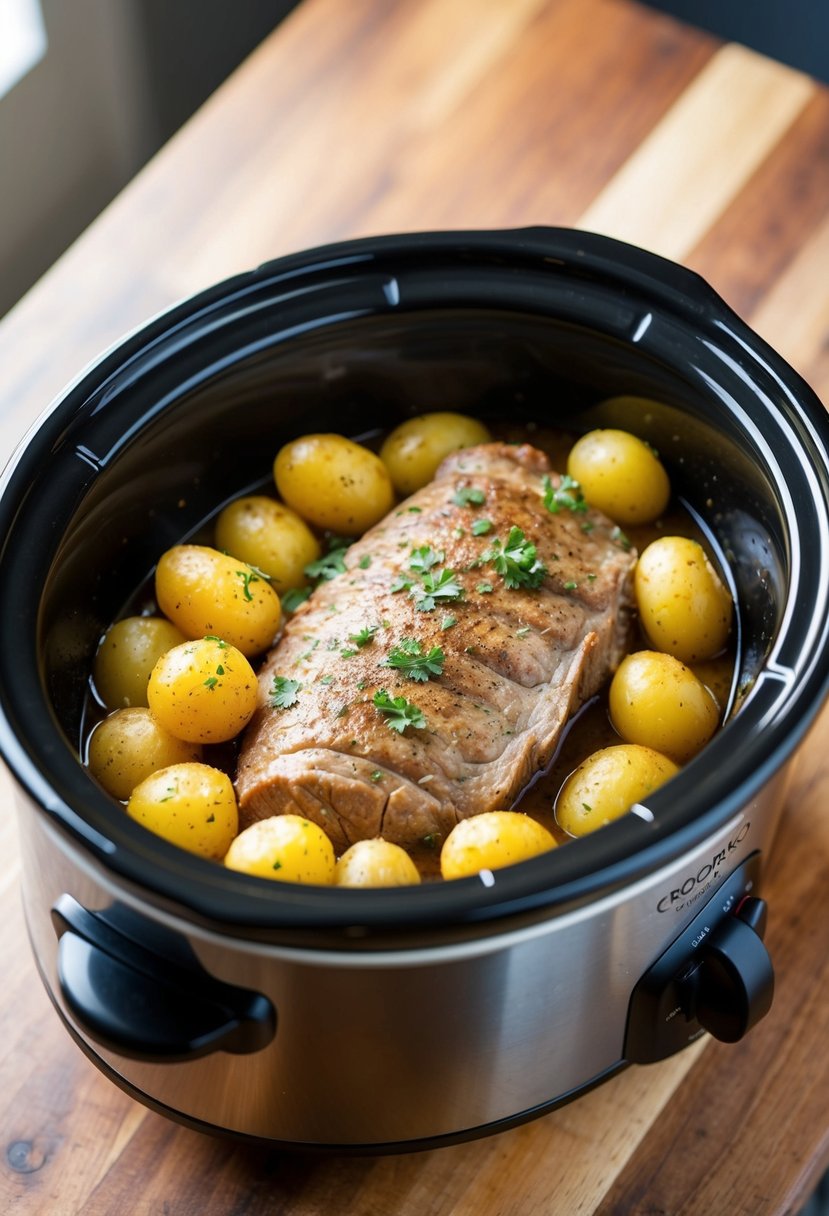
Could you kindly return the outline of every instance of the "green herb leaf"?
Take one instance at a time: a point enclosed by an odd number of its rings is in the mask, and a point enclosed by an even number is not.
[[[347,548],[347,541],[331,549],[328,553],[309,563],[304,568],[304,573],[310,579],[316,582],[329,581],[341,574],[346,572],[345,555]]]
[[[358,632],[348,635],[348,640],[353,642],[359,649],[371,643],[379,627],[378,625],[363,626]]]
[[[453,615],[447,615],[442,618],[441,625],[441,630],[443,631],[447,630],[457,624],[457,618]]]
[[[370,780],[375,783],[379,781],[384,777],[384,773],[380,770],[374,770],[370,775]]]
[[[311,593],[312,587],[305,587],[303,588],[294,588],[290,589],[280,596],[280,601],[282,609],[287,613],[294,613],[302,603],[306,601]]]
[[[228,643],[219,637],[215,635],[205,635],[204,640],[215,642],[220,649],[227,649]]]
[[[370,568],[372,561],[372,555],[366,553],[360,560],[358,564],[359,568],[364,570]]]
[[[426,653],[419,641],[403,637],[398,647],[393,648],[387,657],[380,665],[395,668],[409,679],[418,682],[427,682],[431,676],[442,675],[445,656],[440,647],[433,647]]]
[[[539,587],[547,572],[546,567],[538,558],[535,544],[527,540],[522,530],[513,526],[504,545],[497,539],[493,541],[490,549],[483,559],[491,563],[510,589]]]
[[[564,589],[569,591],[578,589],[578,583],[573,580],[567,580],[563,585]]]
[[[589,509],[588,504],[585,500],[579,482],[565,473],[560,479],[558,486],[554,486],[550,476],[545,476],[542,483],[544,488],[543,501],[545,508],[552,513],[557,513],[564,509],[579,513],[584,513]]]
[[[620,545],[624,550],[629,551],[632,547],[631,542],[619,526],[615,526],[610,535],[611,540]]]
[[[428,571],[422,577],[422,589],[415,589],[411,593],[415,601],[415,608],[419,611],[432,611],[437,601],[451,601],[461,599],[464,595],[462,586],[458,583],[456,573],[448,568],[437,572]]]
[[[491,531],[493,526],[491,521],[487,519],[476,519],[471,526],[471,533],[476,536],[486,535]]]
[[[420,708],[403,697],[391,697],[386,689],[380,689],[374,694],[373,703],[376,709],[385,717],[387,726],[401,735],[409,725],[417,729],[423,729],[427,726],[425,716]]]
[[[214,676],[207,678],[203,683],[209,690],[213,691],[218,683],[218,678]]]
[[[251,584],[263,580],[267,581],[267,576],[253,567],[249,567],[244,570],[238,570],[234,573],[242,579],[243,587],[243,596],[246,601],[254,601],[250,589]]]
[[[477,584],[477,591],[482,594],[487,594],[492,593],[493,589],[493,585],[489,582],[482,582]]]
[[[453,504],[460,506],[476,505],[477,506],[483,505],[486,501],[486,496],[483,490],[475,487],[466,487],[458,486],[451,500]]]
[[[298,699],[298,693],[301,688],[300,683],[287,677],[276,675],[273,679],[271,690],[269,696],[269,704],[274,708],[288,708],[294,705]]]
[[[393,594],[404,590],[410,590],[413,584],[412,580],[401,574],[392,582],[390,589]]]
[[[408,568],[418,573],[422,574],[430,570],[435,566],[441,564],[445,561],[445,552],[441,550],[436,550],[427,545],[412,549]]]

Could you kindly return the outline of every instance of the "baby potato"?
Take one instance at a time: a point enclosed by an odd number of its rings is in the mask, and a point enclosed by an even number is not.
[[[199,760],[202,751],[198,745],[186,742],[169,733],[152,715],[148,708],[137,706],[117,709],[96,726],[90,737],[88,748],[88,766],[93,775],[112,796],[125,801],[137,784],[158,770],[178,763]]]
[[[216,547],[263,571],[274,583],[278,591],[307,584],[304,566],[318,559],[321,553],[320,543],[305,523],[294,511],[273,499],[263,495],[254,495],[240,498],[228,504],[218,516],[215,531]]]
[[[195,639],[210,635],[218,636],[239,649],[245,656],[253,656],[269,648],[278,629],[281,616],[279,599],[261,572],[254,570],[241,559],[223,554],[210,547],[197,545],[177,545],[166,551],[158,562],[155,579],[156,598],[162,612],[178,626],[187,638]]]
[[[224,772],[205,764],[192,762],[175,764],[162,769],[143,780],[132,792],[126,807],[127,814],[143,826],[173,844],[206,858],[222,860],[238,830],[238,812],[234,791],[230,780]]]
[[[535,856],[555,847],[555,840],[543,826],[525,814],[509,811],[490,811],[461,820],[452,830],[444,842],[440,857],[441,874],[444,879],[460,878],[474,875],[484,869],[491,870],[508,866]]]
[[[687,665],[707,660],[718,654],[726,645],[731,625],[733,607],[730,595],[700,544],[690,538],[666,536],[651,543],[640,555],[635,572],[635,594],[642,628],[654,648],[672,655]]]
[[[108,630],[99,646],[94,660],[93,677],[96,690],[106,706],[113,709],[129,706],[147,706],[147,685],[152,668],[161,654],[184,641],[186,636],[170,621],[160,617],[133,616],[118,621]]]
[[[632,525],[654,522],[664,511],[670,498],[670,483],[664,468],[651,448],[639,438],[623,430],[611,429],[598,429],[584,435],[575,443],[568,456],[567,473],[580,483],[585,499],[618,523]]]
[[[610,716],[614,727],[625,741],[650,747],[680,764],[688,761],[708,742],[718,726],[719,712],[714,697],[692,671],[673,656],[653,651],[641,651],[629,655],[622,661],[611,682],[609,693]]]
[[[162,655],[152,671],[148,687],[149,708],[163,727],[178,738],[196,743],[213,743],[229,740],[239,733],[253,715],[257,700],[257,679],[250,664],[239,650],[220,639],[212,637],[183,643]]]
[[[388,472],[379,457],[368,449],[338,434],[309,434],[284,445],[274,461],[274,479],[281,498],[304,519],[318,527],[351,536],[360,535],[386,515],[395,503],[394,491]]]
[[[402,847],[391,842],[378,838],[356,841],[336,862],[334,885],[345,887],[388,887],[417,884],[421,882],[419,873],[412,859]]]
[[[403,496],[410,495],[432,480],[441,461],[452,451],[491,441],[491,433],[481,422],[461,414],[450,412],[434,412],[414,417],[400,424],[387,436],[380,450],[380,457],[387,469],[396,490]]]
[[[285,814],[258,821],[239,834],[229,847],[223,863],[230,869],[272,880],[321,885],[333,885],[335,870],[335,854],[330,840],[320,827],[299,815]]]
[[[556,800],[555,813],[559,826],[572,837],[582,836],[599,828],[628,812],[632,805],[640,801],[679,771],[675,763],[651,748],[635,744],[620,744],[601,749],[587,758],[565,781]]]

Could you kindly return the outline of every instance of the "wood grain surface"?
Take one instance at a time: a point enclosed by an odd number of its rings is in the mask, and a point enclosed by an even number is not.
[[[306,0],[153,161],[0,325],[0,452],[4,458],[52,396],[103,348],[156,311],[217,279],[282,253],[346,236],[403,230],[544,224],[578,225],[624,237],[694,267],[829,399],[829,93],[810,78],[622,0]],[[489,1140],[407,1157],[314,1159],[245,1149],[180,1128],[133,1102],[103,1078],[68,1039],[35,975],[20,907],[16,837],[7,778],[0,841],[0,1211],[34,1216],[258,1213],[450,1216],[635,1216],[774,1216],[797,1212],[829,1161],[829,1017],[827,1006],[829,819],[829,713],[824,712],[797,757],[767,887],[778,992],[770,1015],[733,1048],[706,1041],[660,1065],[631,1069],[568,1107]]]

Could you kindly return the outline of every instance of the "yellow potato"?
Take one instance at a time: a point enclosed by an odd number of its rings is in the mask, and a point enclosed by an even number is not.
[[[556,800],[555,813],[559,827],[572,836],[581,836],[599,828],[628,812],[633,804],[639,802],[678,772],[679,768],[673,761],[650,748],[634,744],[621,744],[602,749],[589,756],[565,781]]]
[[[221,861],[238,831],[238,811],[233,787],[227,775],[219,770],[201,763],[181,763],[164,768],[145,779],[133,790],[126,807],[127,814],[143,826],[173,844],[204,857]]]
[[[336,862],[335,885],[346,887],[387,887],[420,884],[420,876],[411,856],[399,845],[378,838],[357,841]]]
[[[231,844],[225,857],[225,865],[230,869],[272,880],[321,885],[333,885],[335,870],[335,854],[329,839],[320,827],[298,815],[286,814],[258,821],[241,832]]]
[[[386,467],[397,491],[404,496],[412,494],[432,480],[441,461],[452,451],[491,441],[491,433],[481,422],[461,414],[450,412],[435,412],[414,417],[400,424],[388,436],[381,447],[380,456]]]
[[[444,879],[454,879],[474,875],[484,869],[491,870],[511,865],[535,856],[555,847],[555,841],[551,834],[536,821],[521,813],[509,811],[490,811],[461,820],[452,830],[443,845],[440,857],[441,873]]]
[[[273,582],[278,593],[288,588],[304,586],[307,581],[303,567],[319,558],[321,551],[320,543],[305,523],[294,511],[273,499],[262,495],[243,497],[227,505],[218,516],[215,532],[216,547],[263,571]]]
[[[217,637],[184,642],[161,656],[153,670],[148,687],[149,708],[161,725],[178,738],[199,743],[212,743],[226,741],[236,736],[252,717],[257,702],[257,679],[244,654]]]
[[[714,697],[689,668],[670,655],[652,651],[641,651],[627,656],[616,671],[609,689],[609,708],[612,724],[626,742],[643,744],[681,764],[691,759],[709,740],[717,728],[719,715]]]
[[[97,693],[108,708],[114,709],[129,706],[146,706],[149,675],[158,658],[167,650],[185,640],[185,635],[170,621],[160,617],[133,616],[118,621],[108,630],[99,647],[94,660],[93,679]]]
[[[731,624],[733,607],[730,595],[700,544],[688,538],[666,536],[653,542],[640,554],[635,573],[635,593],[642,628],[654,648],[672,655],[688,665],[716,656],[726,646]]]
[[[286,444],[279,452],[274,463],[274,478],[279,494],[290,507],[311,524],[349,536],[359,536],[389,512],[395,501],[391,480],[381,459],[368,449],[340,435],[334,434],[309,434]]]
[[[91,773],[110,794],[119,800],[126,800],[136,785],[158,770],[174,764],[200,759],[201,750],[198,745],[184,741],[170,734],[152,715],[146,707],[135,706],[116,710],[96,726],[89,740],[87,762]]]
[[[664,512],[670,497],[670,483],[662,464],[649,446],[637,437],[623,430],[600,428],[582,436],[571,449],[567,463],[567,473],[580,483],[584,498],[619,524],[635,525],[653,522]]]
[[[219,636],[248,656],[256,655],[270,646],[278,629],[281,615],[279,599],[262,573],[254,570],[241,559],[223,554],[210,547],[195,545],[178,545],[166,551],[159,560],[155,578],[156,597],[161,611],[179,627],[186,637],[193,639],[211,635]]]

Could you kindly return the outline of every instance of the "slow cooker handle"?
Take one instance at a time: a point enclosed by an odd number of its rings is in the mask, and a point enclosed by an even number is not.
[[[273,1004],[264,995],[219,981],[202,968],[185,939],[163,930],[165,953],[144,945],[134,934],[122,931],[117,912],[92,913],[83,908],[74,898],[64,893],[52,908],[52,920],[59,938],[57,968],[61,996],[81,1030],[97,1043],[121,1055],[152,1062],[181,1062],[219,1051],[248,1053],[260,1050],[272,1040],[277,1026]],[[122,908],[132,921],[143,921],[157,939],[160,928]]]

